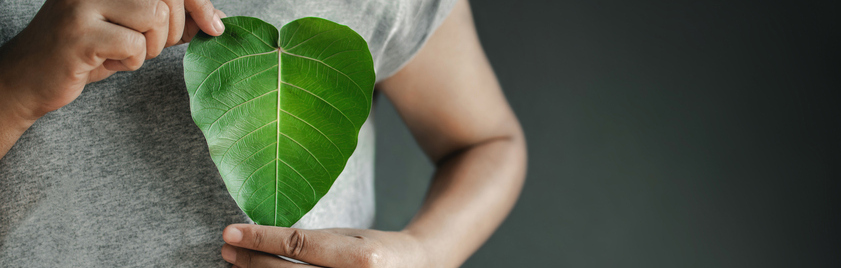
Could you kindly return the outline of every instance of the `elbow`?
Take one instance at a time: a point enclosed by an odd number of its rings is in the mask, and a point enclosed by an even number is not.
[[[506,131],[499,131],[497,135],[490,135],[485,138],[453,150],[438,159],[435,163],[437,168],[442,168],[464,158],[478,160],[482,163],[483,168],[506,174],[503,176],[493,176],[499,178],[503,178],[520,185],[524,182],[526,175],[528,162],[527,143],[525,134],[518,122],[516,120],[503,129]]]

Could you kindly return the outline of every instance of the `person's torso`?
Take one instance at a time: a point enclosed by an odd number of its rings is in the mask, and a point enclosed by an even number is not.
[[[164,50],[160,57],[147,61],[139,71],[118,73],[107,79],[87,86],[79,98],[72,103],[39,119],[0,161],[0,266],[148,266],[164,264],[168,266],[227,266],[219,255],[222,229],[229,224],[248,222],[247,218],[230,196],[209,155],[206,141],[190,116],[188,97],[183,78],[182,61],[186,44]],[[212,1],[216,7],[231,16],[253,16],[279,26],[301,17],[314,16],[326,18],[351,27],[368,41],[379,80],[393,73],[415,53],[452,4],[447,1],[422,1],[364,0],[332,1],[290,0],[286,1]],[[324,228],[330,227],[369,228],[374,216],[373,170],[374,144],[373,121],[371,117],[361,129],[357,148],[332,188],[312,210],[293,227]],[[5,43],[27,25],[44,1],[2,0],[0,4],[0,42]]]

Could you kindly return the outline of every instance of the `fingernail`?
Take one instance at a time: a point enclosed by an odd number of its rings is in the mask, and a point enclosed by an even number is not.
[[[237,243],[241,241],[242,239],[242,233],[239,229],[232,227],[228,227],[229,231],[225,232],[225,236],[223,239],[227,242],[233,243]]]
[[[228,246],[227,245],[222,248],[221,256],[222,254],[223,259],[233,264],[236,260],[236,251],[232,248],[234,247]]]
[[[225,27],[220,18],[218,14],[214,14],[213,19],[213,26],[217,32],[217,33],[221,34],[224,32],[225,28]]]

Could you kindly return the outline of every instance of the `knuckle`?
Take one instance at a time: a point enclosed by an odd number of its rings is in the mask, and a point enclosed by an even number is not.
[[[163,11],[158,3],[161,1],[153,0],[151,1],[148,0],[136,2],[135,16],[139,19],[135,22],[137,23],[133,28],[138,31],[145,32],[149,30],[155,26],[158,22],[158,15]]]
[[[86,64],[92,66],[96,66],[100,60],[105,60],[104,57],[100,56],[97,50],[94,46],[87,46],[82,49],[82,53],[83,61]]]
[[[147,58],[149,59],[157,57],[161,54],[162,51],[160,50],[156,50],[152,51],[149,51],[147,52],[148,56]]]
[[[127,46],[126,44],[125,49],[126,49],[125,53],[129,55],[134,55],[141,54],[146,47],[145,36],[138,34],[131,34],[126,37]]]
[[[133,56],[122,62],[126,62],[126,66],[132,71],[134,71],[140,69],[144,63],[144,61],[146,57],[146,53],[145,52]]]
[[[367,243],[366,245],[359,248],[357,254],[355,254],[353,260],[356,265],[360,267],[372,268],[373,267],[380,267],[383,263],[383,251],[382,247],[377,244],[373,243]]]
[[[207,13],[211,14],[212,15],[214,10],[214,6],[212,4],[209,0],[200,0],[200,9]]]
[[[147,0],[143,1],[139,1],[135,2],[135,12],[139,12],[137,14],[143,16],[143,18],[147,19],[155,16],[158,11],[158,2],[160,1],[154,0]]]
[[[128,60],[126,64],[128,68],[132,71],[135,71],[141,68],[143,64],[143,60]]]
[[[159,25],[166,24],[170,16],[171,11],[167,5],[162,2],[158,5],[157,13],[156,14],[157,18],[156,19]]]
[[[249,267],[257,267],[254,262],[253,254],[251,251],[245,250],[238,250],[237,255],[238,261],[237,259],[237,264],[241,266],[246,268]]]
[[[305,248],[306,239],[304,234],[301,230],[295,229],[288,239],[284,244],[284,251],[292,258],[296,258],[302,255]]]
[[[177,44],[181,41],[182,37],[181,33],[176,31],[178,33],[170,33],[170,35],[168,38],[166,43],[165,44],[166,47],[172,46]]]
[[[264,232],[261,228],[251,228],[251,234],[252,238],[253,248],[258,249],[262,249],[265,242],[266,236]]]

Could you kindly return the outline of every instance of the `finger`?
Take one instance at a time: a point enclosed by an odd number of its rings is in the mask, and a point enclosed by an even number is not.
[[[288,257],[316,265],[334,267],[348,267],[367,266],[378,261],[382,255],[378,248],[367,240],[315,230],[308,230],[247,224],[235,224],[227,227],[223,233],[223,239],[228,243],[235,246]]]
[[[224,31],[224,25],[212,4],[209,0],[185,0],[184,4],[186,10],[190,15],[190,17],[194,20],[201,30],[210,35],[215,36],[221,35]]]
[[[237,247],[225,244],[222,249],[222,257],[228,262],[238,267],[247,268],[270,267],[308,268],[315,267],[310,265],[293,263],[282,259],[278,257],[264,253]]]
[[[185,11],[183,1],[179,0],[163,0],[168,6],[170,10],[169,26],[167,40],[165,46],[167,47],[172,46],[177,44],[181,41],[182,35],[184,31],[185,21]]]
[[[86,84],[99,81],[106,78],[115,73],[115,71],[109,70],[103,65],[100,65],[89,73],[88,78],[86,82]]]
[[[157,13],[164,11],[159,9],[159,4],[160,0],[130,0],[128,1],[101,1],[104,3],[100,11],[107,21],[141,32],[146,32],[152,29],[157,23],[158,18]],[[167,7],[166,11],[168,14],[169,10]]]
[[[188,43],[192,40],[192,39],[198,32],[200,30],[196,24],[195,21],[188,17],[187,19],[186,17],[187,22],[185,24],[184,32],[182,38],[177,44]],[[225,13],[217,9],[216,13],[220,16],[218,17],[223,18],[227,17]]]
[[[163,2],[158,2],[158,12],[156,13],[157,19],[156,25],[150,30],[144,33],[147,47],[146,52],[147,54],[145,59],[150,59],[158,56],[166,44],[169,28],[169,22],[170,16],[169,7]]]
[[[116,71],[122,71],[135,70],[139,69],[142,65],[146,55],[146,39],[144,35],[131,29],[110,23],[100,23],[97,31],[92,31],[92,37],[87,45],[94,53],[93,57],[95,61],[100,62],[107,70]]]
[[[189,43],[193,38],[199,31],[200,30],[196,23],[192,18],[188,17],[185,20],[185,26],[183,34],[180,43]]]
[[[109,71],[115,72],[122,71],[131,71],[132,69],[120,61],[118,60],[113,60],[109,59],[105,61],[104,61],[102,65],[102,67]]]

